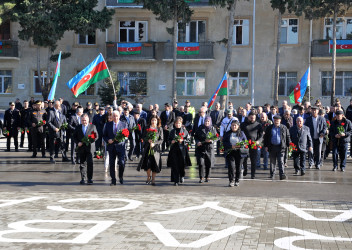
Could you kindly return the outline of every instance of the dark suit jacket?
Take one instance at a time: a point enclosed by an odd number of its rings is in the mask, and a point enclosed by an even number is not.
[[[222,110],[218,110],[220,111],[213,110],[212,112],[211,110],[210,116],[212,120],[212,124],[218,131],[220,128],[222,119],[225,117],[224,111]],[[217,120],[216,117],[216,112],[220,112],[218,114]]]
[[[2,127],[6,127],[7,130],[11,132],[12,130],[16,130],[17,132],[17,127],[20,127],[21,123],[20,111],[15,108],[11,113],[10,109],[6,110],[4,116],[4,126]]]
[[[97,136],[96,141],[99,137],[98,133],[94,124],[88,124],[88,127],[85,135],[83,134],[82,123],[75,128],[73,135],[73,138],[76,144],[83,141],[81,140],[86,136],[90,135],[93,132],[95,132]],[[85,143],[80,147],[77,146],[78,152],[78,153],[83,154],[81,153],[86,153],[90,152],[90,153],[94,154],[95,150],[95,144],[93,141],[88,147]]]
[[[298,117],[302,117],[305,123],[306,119],[310,116],[309,115],[305,113],[302,115],[298,114],[294,116],[293,121],[294,124],[296,124],[296,120]]]
[[[280,124],[280,128],[281,136],[280,135],[281,143],[281,148],[283,152],[287,147],[288,147],[290,142],[290,135],[289,131],[285,125]],[[264,147],[268,147],[269,151],[269,153],[271,149],[273,145],[272,146],[271,141],[272,131],[274,124],[273,124],[268,127],[267,128],[264,137]]]
[[[111,122],[106,123],[103,130],[103,138],[104,140],[107,144],[107,149],[108,151],[112,151],[115,148],[117,152],[125,152],[125,142],[123,142],[119,143],[115,142],[112,144],[110,144],[108,143],[109,139],[115,140],[114,139],[116,135],[113,130],[113,124],[114,124],[111,120]],[[119,131],[123,129],[128,128],[126,123],[119,121],[117,131]]]
[[[80,125],[78,122],[78,120],[76,114],[72,115],[71,115],[69,119],[68,126],[69,127],[71,131],[75,131],[76,127]]]
[[[199,118],[200,120],[200,116],[201,115],[197,114],[196,115],[193,122],[193,126],[192,133],[191,133],[192,135],[193,137],[198,128]],[[204,118],[206,117],[205,115]]]
[[[183,124],[188,131],[192,130],[192,126],[193,118],[191,113],[183,113]]]
[[[340,143],[348,143],[350,142],[350,138],[352,134],[352,125],[351,121],[345,118],[343,118],[340,125],[340,122],[337,120],[333,120],[335,121],[331,122],[330,133],[331,138],[332,138],[334,143],[337,143],[339,139],[340,141]],[[335,138],[335,134],[336,136],[338,133],[338,127],[343,125],[341,124],[344,123],[344,126],[345,136],[340,138],[340,139]]]
[[[135,138],[135,134],[133,130],[133,129],[136,125],[134,117],[131,115],[128,116],[129,122],[127,119],[124,115],[121,115],[120,118],[120,120],[126,124],[128,129],[129,129],[130,133],[129,138],[133,138],[133,139]]]
[[[166,111],[163,111],[160,116],[162,126],[164,129],[164,126],[168,126],[168,130],[171,131],[173,128],[173,124],[175,120],[175,113],[171,111],[169,111],[169,116],[167,117]]]
[[[105,115],[100,116],[100,114],[96,114],[93,118],[93,120],[92,125],[93,123],[96,127],[97,131],[98,131],[99,135],[102,135],[104,126],[105,124],[106,118],[105,120]]]
[[[307,148],[314,146],[313,145],[312,140],[309,128],[307,126],[303,125],[301,130],[300,133],[297,126],[294,126],[289,129],[291,141],[297,146],[298,151],[305,152],[307,152]]]
[[[65,115],[63,115],[60,111],[60,116],[57,120],[54,108],[53,110],[50,110],[47,120],[47,124],[49,132],[49,137],[59,138],[63,139],[64,135],[64,131],[60,130],[58,131],[60,132],[55,132],[56,127],[57,128],[60,128],[63,123],[67,122],[66,119]]]
[[[135,130],[135,137],[136,141],[138,141],[139,142],[142,138],[143,140],[142,136],[146,128],[146,120],[140,117],[138,121],[135,120],[136,126],[140,125],[141,129],[141,130],[140,132],[137,128],[137,130]]]
[[[322,116],[317,116],[317,126],[318,136],[320,136],[320,134],[324,134],[325,135],[327,127],[325,118],[321,117]],[[308,127],[310,130],[310,134],[312,139],[314,139],[314,134],[313,117],[311,116],[309,116],[306,120],[304,125]],[[319,138],[321,144],[323,142],[323,138]]]

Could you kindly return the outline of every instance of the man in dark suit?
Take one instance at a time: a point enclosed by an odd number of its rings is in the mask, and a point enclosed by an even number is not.
[[[48,127],[49,135],[50,157],[50,161],[51,163],[55,163],[54,156],[55,147],[55,143],[56,143],[57,149],[61,151],[63,163],[69,161],[66,155],[65,147],[64,142],[65,134],[65,130],[60,128],[62,125],[67,122],[66,119],[65,114],[64,116],[61,112],[61,105],[60,101],[55,101],[54,105],[54,109],[49,111],[47,123]]]
[[[69,120],[68,126],[71,131],[72,131],[71,136],[72,136],[71,141],[71,160],[72,164],[80,163],[79,162],[79,157],[75,157],[77,156],[76,151],[77,144],[75,141],[74,136],[74,132],[77,127],[82,123],[81,121],[81,117],[83,113],[83,108],[82,106],[78,106],[76,110],[76,113],[72,115],[71,116]]]
[[[146,127],[146,120],[140,116],[140,111],[135,109],[134,114],[135,123],[137,127],[138,128],[134,131],[135,135],[135,146],[134,153],[138,159],[142,154],[143,147],[142,138],[143,140],[142,136],[144,131]],[[139,129],[140,127],[140,131]]]
[[[183,123],[184,127],[186,128],[188,132],[193,129],[192,128],[193,118],[191,113],[189,113],[189,108],[188,106],[184,106]]]
[[[302,117],[304,120],[305,121],[309,116],[307,113],[306,114],[303,106],[300,106],[298,109],[298,114],[294,116],[293,121],[294,125],[296,123],[296,119],[299,117]]]
[[[205,119],[206,115],[206,109],[205,107],[201,107],[198,114],[196,114],[196,115],[193,122],[192,136],[194,136],[194,135],[198,128],[199,127],[204,124]]]
[[[301,171],[301,176],[305,175],[305,165],[307,149],[312,152],[312,141],[310,131],[308,127],[304,125],[303,126],[304,121],[302,117],[298,117],[296,121],[296,126],[291,127],[289,131],[290,131],[290,136],[292,143],[296,144],[297,151],[292,152],[292,154],[294,162],[295,173],[297,174],[300,169]]]
[[[169,140],[168,142],[169,132],[173,129],[173,125],[175,120],[175,113],[171,111],[171,106],[169,103],[165,103],[165,109],[160,115],[161,123],[163,130],[164,140],[162,144],[162,151],[165,151],[169,146]]]
[[[31,157],[31,158],[35,158],[37,155],[37,149],[41,147],[42,158],[45,158],[45,126],[44,126],[37,124],[41,121],[44,121],[46,118],[46,110],[41,108],[41,100],[40,102],[39,100],[35,102],[34,107],[35,107],[30,114],[28,120],[29,125],[30,123],[30,133],[32,137],[32,149],[33,153]]]
[[[132,156],[135,146],[135,134],[133,130],[133,129],[136,125],[135,120],[133,116],[128,113],[130,113],[128,107],[124,108],[123,115],[121,115],[120,120],[126,124],[130,132],[128,140],[129,144],[129,150],[127,154],[127,144],[126,147],[126,157],[128,154],[128,159],[131,161],[133,161]]]
[[[311,151],[308,153],[309,167],[310,167],[314,164],[316,168],[316,169],[320,169],[321,165],[321,154],[322,146],[327,127],[326,122],[326,120],[322,117],[318,115],[319,111],[319,108],[315,106],[311,107],[312,112],[312,116],[307,117],[305,123],[305,124],[310,130],[311,137],[313,142],[313,155]],[[314,160],[313,162],[313,158],[314,156]]]
[[[73,134],[74,141],[77,145],[77,150],[78,156],[80,160],[80,167],[81,179],[80,184],[82,185],[86,183],[86,180],[88,185],[93,185],[93,157],[95,150],[95,142],[99,136],[96,129],[95,125],[89,123],[89,118],[87,114],[83,114],[81,117],[81,124],[77,126]],[[82,142],[83,138],[95,134],[95,140],[87,145]]]
[[[8,132],[9,130],[9,134],[7,137],[7,147],[6,151],[10,152],[10,141],[12,136],[14,139],[15,151],[18,152],[18,130],[20,129],[21,121],[20,112],[15,107],[15,103],[10,101],[9,105],[10,105],[9,109],[5,111],[4,118],[4,124],[3,131],[7,130]]]
[[[220,128],[222,119],[225,117],[224,112],[224,110],[220,110],[221,105],[220,104],[218,101],[215,105],[215,110],[211,111],[210,114],[210,118],[211,116],[213,126],[216,128],[218,134],[220,134]],[[217,143],[217,155],[220,156],[220,140],[218,140]]]
[[[32,151],[32,138],[30,132],[28,133],[25,131],[31,127],[31,125],[29,122],[29,118],[31,111],[32,113],[32,109],[33,108],[29,107],[29,102],[26,100],[25,99],[23,103],[23,107],[20,111],[21,121],[21,128],[23,129],[24,133],[22,131],[21,136],[21,138],[20,147],[23,148],[24,144],[25,135],[27,134],[28,140],[28,152]]]
[[[284,172],[284,155],[287,147],[289,147],[290,140],[290,136],[289,131],[286,126],[281,124],[281,116],[277,115],[274,118],[274,124],[270,125],[266,130],[264,137],[264,146],[266,151],[269,152],[270,162],[270,177],[273,178],[275,174],[276,170],[276,161],[279,168],[280,180],[286,179],[287,178]]]
[[[102,145],[102,139],[103,129],[106,122],[106,118],[105,111],[104,107],[99,107],[99,113],[94,116],[92,124],[94,124],[95,125],[99,135],[99,137],[96,141],[95,145],[96,149],[96,151],[101,151]]]
[[[86,109],[84,109],[84,113],[87,113],[89,117],[89,123],[92,123],[94,115],[95,115],[94,111],[92,107],[92,103],[91,102],[87,102]]]
[[[123,184],[123,176],[125,165],[125,141],[121,142],[118,142],[114,140],[117,133],[118,132],[124,129],[127,129],[127,125],[124,122],[120,121],[120,115],[118,111],[113,111],[112,115],[113,117],[113,121],[106,123],[103,130],[103,138],[107,145],[107,150],[109,154],[109,161],[111,181],[111,185],[116,185],[115,162],[116,158],[118,158],[119,172],[119,179],[121,184]]]

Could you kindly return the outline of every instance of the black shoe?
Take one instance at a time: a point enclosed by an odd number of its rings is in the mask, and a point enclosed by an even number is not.
[[[120,178],[119,180],[120,184],[123,184],[123,178]]]
[[[55,164],[56,163],[54,159],[52,158],[50,158],[50,163]]]
[[[42,158],[46,158],[46,157],[45,153],[43,156],[42,154]]]
[[[154,182],[151,183],[152,186],[156,186],[156,183]]]
[[[338,170],[337,169],[337,167],[335,167],[331,170],[334,171]]]
[[[301,176],[304,176],[305,175],[305,171],[301,171]]]
[[[75,165],[76,164],[75,161],[71,161],[71,164]]]
[[[295,173],[296,174],[298,174],[298,170],[296,168]]]
[[[20,148],[23,148],[24,147],[22,143],[20,146]]]
[[[133,158],[130,156],[128,157],[129,161],[133,162]]]
[[[93,183],[93,181],[92,180],[88,180],[87,183],[88,185],[92,185]]]
[[[66,157],[64,158],[62,158],[62,162],[69,162],[70,160]]]
[[[32,152],[32,149],[28,149],[27,152]]]
[[[209,182],[209,178],[205,178],[205,182]]]
[[[246,168],[243,172],[243,176],[246,176],[247,174],[247,170]]]
[[[200,178],[199,183],[203,183],[203,179],[201,179]]]
[[[32,155],[31,158],[36,158],[36,155]]]
[[[15,149],[15,152],[19,152],[19,150],[17,149]]]
[[[116,182],[113,182],[109,185],[112,186],[116,186]]]
[[[6,149],[5,152],[10,152],[10,149]]]
[[[82,185],[86,184],[85,180],[82,179],[80,182],[81,186]]]
[[[255,176],[251,176],[251,179],[255,179]]]
[[[285,174],[284,174],[280,176],[280,180],[285,180],[287,178]]]
[[[58,155],[55,155],[54,158],[58,158]]]
[[[268,167],[264,167],[264,170],[268,170]]]

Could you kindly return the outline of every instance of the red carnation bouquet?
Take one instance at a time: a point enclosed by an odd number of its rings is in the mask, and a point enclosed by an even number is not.
[[[330,121],[327,120],[326,123],[326,124],[329,129],[331,125]]]
[[[157,129],[148,128],[146,131],[147,133],[145,139],[145,141],[147,141],[151,140],[152,142],[156,142],[158,138],[157,131],[158,133]],[[151,146],[149,149],[149,151],[148,155],[154,155],[154,150]]]
[[[296,152],[297,150],[297,148],[295,144],[291,142],[289,145],[289,147],[288,156],[291,157],[293,152]]]
[[[95,158],[100,159],[102,159],[104,157],[102,151],[96,151],[96,153]]]
[[[93,130],[90,135],[83,137],[82,142],[83,143],[87,145],[85,146],[89,146],[92,142],[93,143],[97,137],[97,135]]]
[[[141,131],[141,127],[140,124],[137,124],[138,125],[134,127],[133,126],[132,131],[138,130],[139,131]]]
[[[248,149],[249,147],[249,141],[247,140],[246,140],[236,143],[236,146],[240,146],[240,148],[243,148]]]
[[[7,137],[9,136],[9,131],[7,130],[3,130],[3,135]]]
[[[115,138],[113,139],[119,143],[123,142],[128,138],[130,133],[128,129],[126,128],[124,129],[123,129],[117,132]]]
[[[45,125],[46,123],[46,121],[44,120],[40,120],[38,123],[37,127],[40,127]]]
[[[207,141],[208,140],[215,141],[219,138],[219,134],[213,134],[212,132],[208,132],[206,136]]]
[[[184,133],[178,133],[180,134],[176,135],[174,139],[176,143],[177,142],[178,144],[179,140],[183,140],[184,138]]]
[[[256,141],[248,140],[248,143],[250,148],[255,150],[259,148],[260,149],[263,147],[258,143]]]
[[[345,133],[345,128],[344,130],[345,123],[343,122],[342,121],[341,126],[340,124],[337,128],[339,134],[342,135],[340,134]]]
[[[19,130],[21,134],[27,133],[28,135],[29,131],[29,130],[25,128],[20,128],[20,130]]]

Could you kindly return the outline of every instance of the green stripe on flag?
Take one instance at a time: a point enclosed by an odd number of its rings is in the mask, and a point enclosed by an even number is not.
[[[291,103],[295,104],[294,92],[293,90],[289,96],[290,100]]]
[[[182,55],[192,55],[199,54],[199,50],[195,51],[177,51],[177,54]]]
[[[137,54],[141,54],[141,50],[137,51],[127,51],[129,52],[125,51],[119,51],[118,54],[121,55],[126,55]]]
[[[352,49],[338,49],[337,48],[336,53],[352,53]]]
[[[85,83],[77,90],[77,94],[74,96],[77,97],[82,93],[87,90],[90,86],[97,82],[106,78],[109,77],[109,73],[107,69],[101,71],[93,76],[90,80]]]
[[[223,96],[227,95],[227,88],[220,88],[219,93],[218,91],[218,96]]]

